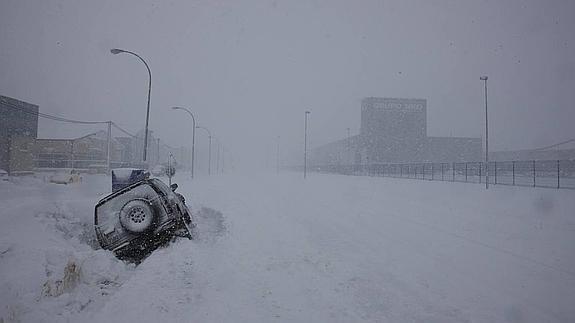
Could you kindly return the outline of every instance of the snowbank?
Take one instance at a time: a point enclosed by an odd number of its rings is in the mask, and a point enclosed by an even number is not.
[[[198,222],[197,241],[181,241],[155,252],[138,267],[124,264],[106,252],[95,250],[91,226],[95,201],[109,190],[109,177],[89,177],[82,183],[66,186],[38,182],[1,183],[0,238],[0,316],[6,321],[78,321],[147,322],[170,321],[227,322],[313,321],[318,322],[567,322],[575,320],[575,191],[494,186],[487,191],[479,185],[384,178],[353,177],[311,174],[306,181],[297,174],[246,176],[216,176],[177,181],[190,204]]]

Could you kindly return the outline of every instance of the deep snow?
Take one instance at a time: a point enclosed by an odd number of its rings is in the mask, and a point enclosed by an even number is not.
[[[100,321],[281,322],[354,322],[361,321],[418,322],[575,322],[575,191],[493,186],[487,191],[479,185],[411,180],[310,174],[306,181],[296,173],[233,176],[227,175],[198,178],[191,182],[187,173],[175,178],[198,220],[198,239],[194,241],[181,240],[154,253],[139,266],[124,264],[105,251],[93,249],[93,205],[110,190],[110,179],[104,176],[85,176],[83,182],[66,186],[46,183],[38,179],[23,178],[14,183],[0,181],[0,317],[9,322]]]

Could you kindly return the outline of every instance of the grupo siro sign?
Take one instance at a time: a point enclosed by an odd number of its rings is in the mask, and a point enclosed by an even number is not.
[[[420,111],[424,109],[424,105],[423,103],[403,102],[385,102],[381,104],[380,103],[380,107],[387,109],[392,109],[409,110]]]

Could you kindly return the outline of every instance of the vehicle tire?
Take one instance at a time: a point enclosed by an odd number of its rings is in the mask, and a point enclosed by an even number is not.
[[[150,202],[144,199],[134,199],[125,204],[120,211],[119,216],[121,225],[127,230],[134,233],[141,233],[149,230],[154,222],[154,218],[155,216],[154,211]]]

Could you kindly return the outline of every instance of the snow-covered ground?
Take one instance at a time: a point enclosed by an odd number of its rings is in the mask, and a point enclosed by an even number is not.
[[[575,191],[494,186],[487,191],[480,185],[400,179],[310,174],[307,180],[295,173],[232,176],[226,175],[199,178],[191,182],[185,174],[177,180],[198,221],[198,240],[180,240],[171,246],[157,251],[137,267],[120,262],[107,252],[93,249],[93,204],[110,190],[109,178],[102,176],[86,176],[83,182],[66,186],[46,183],[38,179],[21,178],[15,183],[0,181],[0,321],[49,322],[59,321],[128,322],[362,322],[575,322]]]

